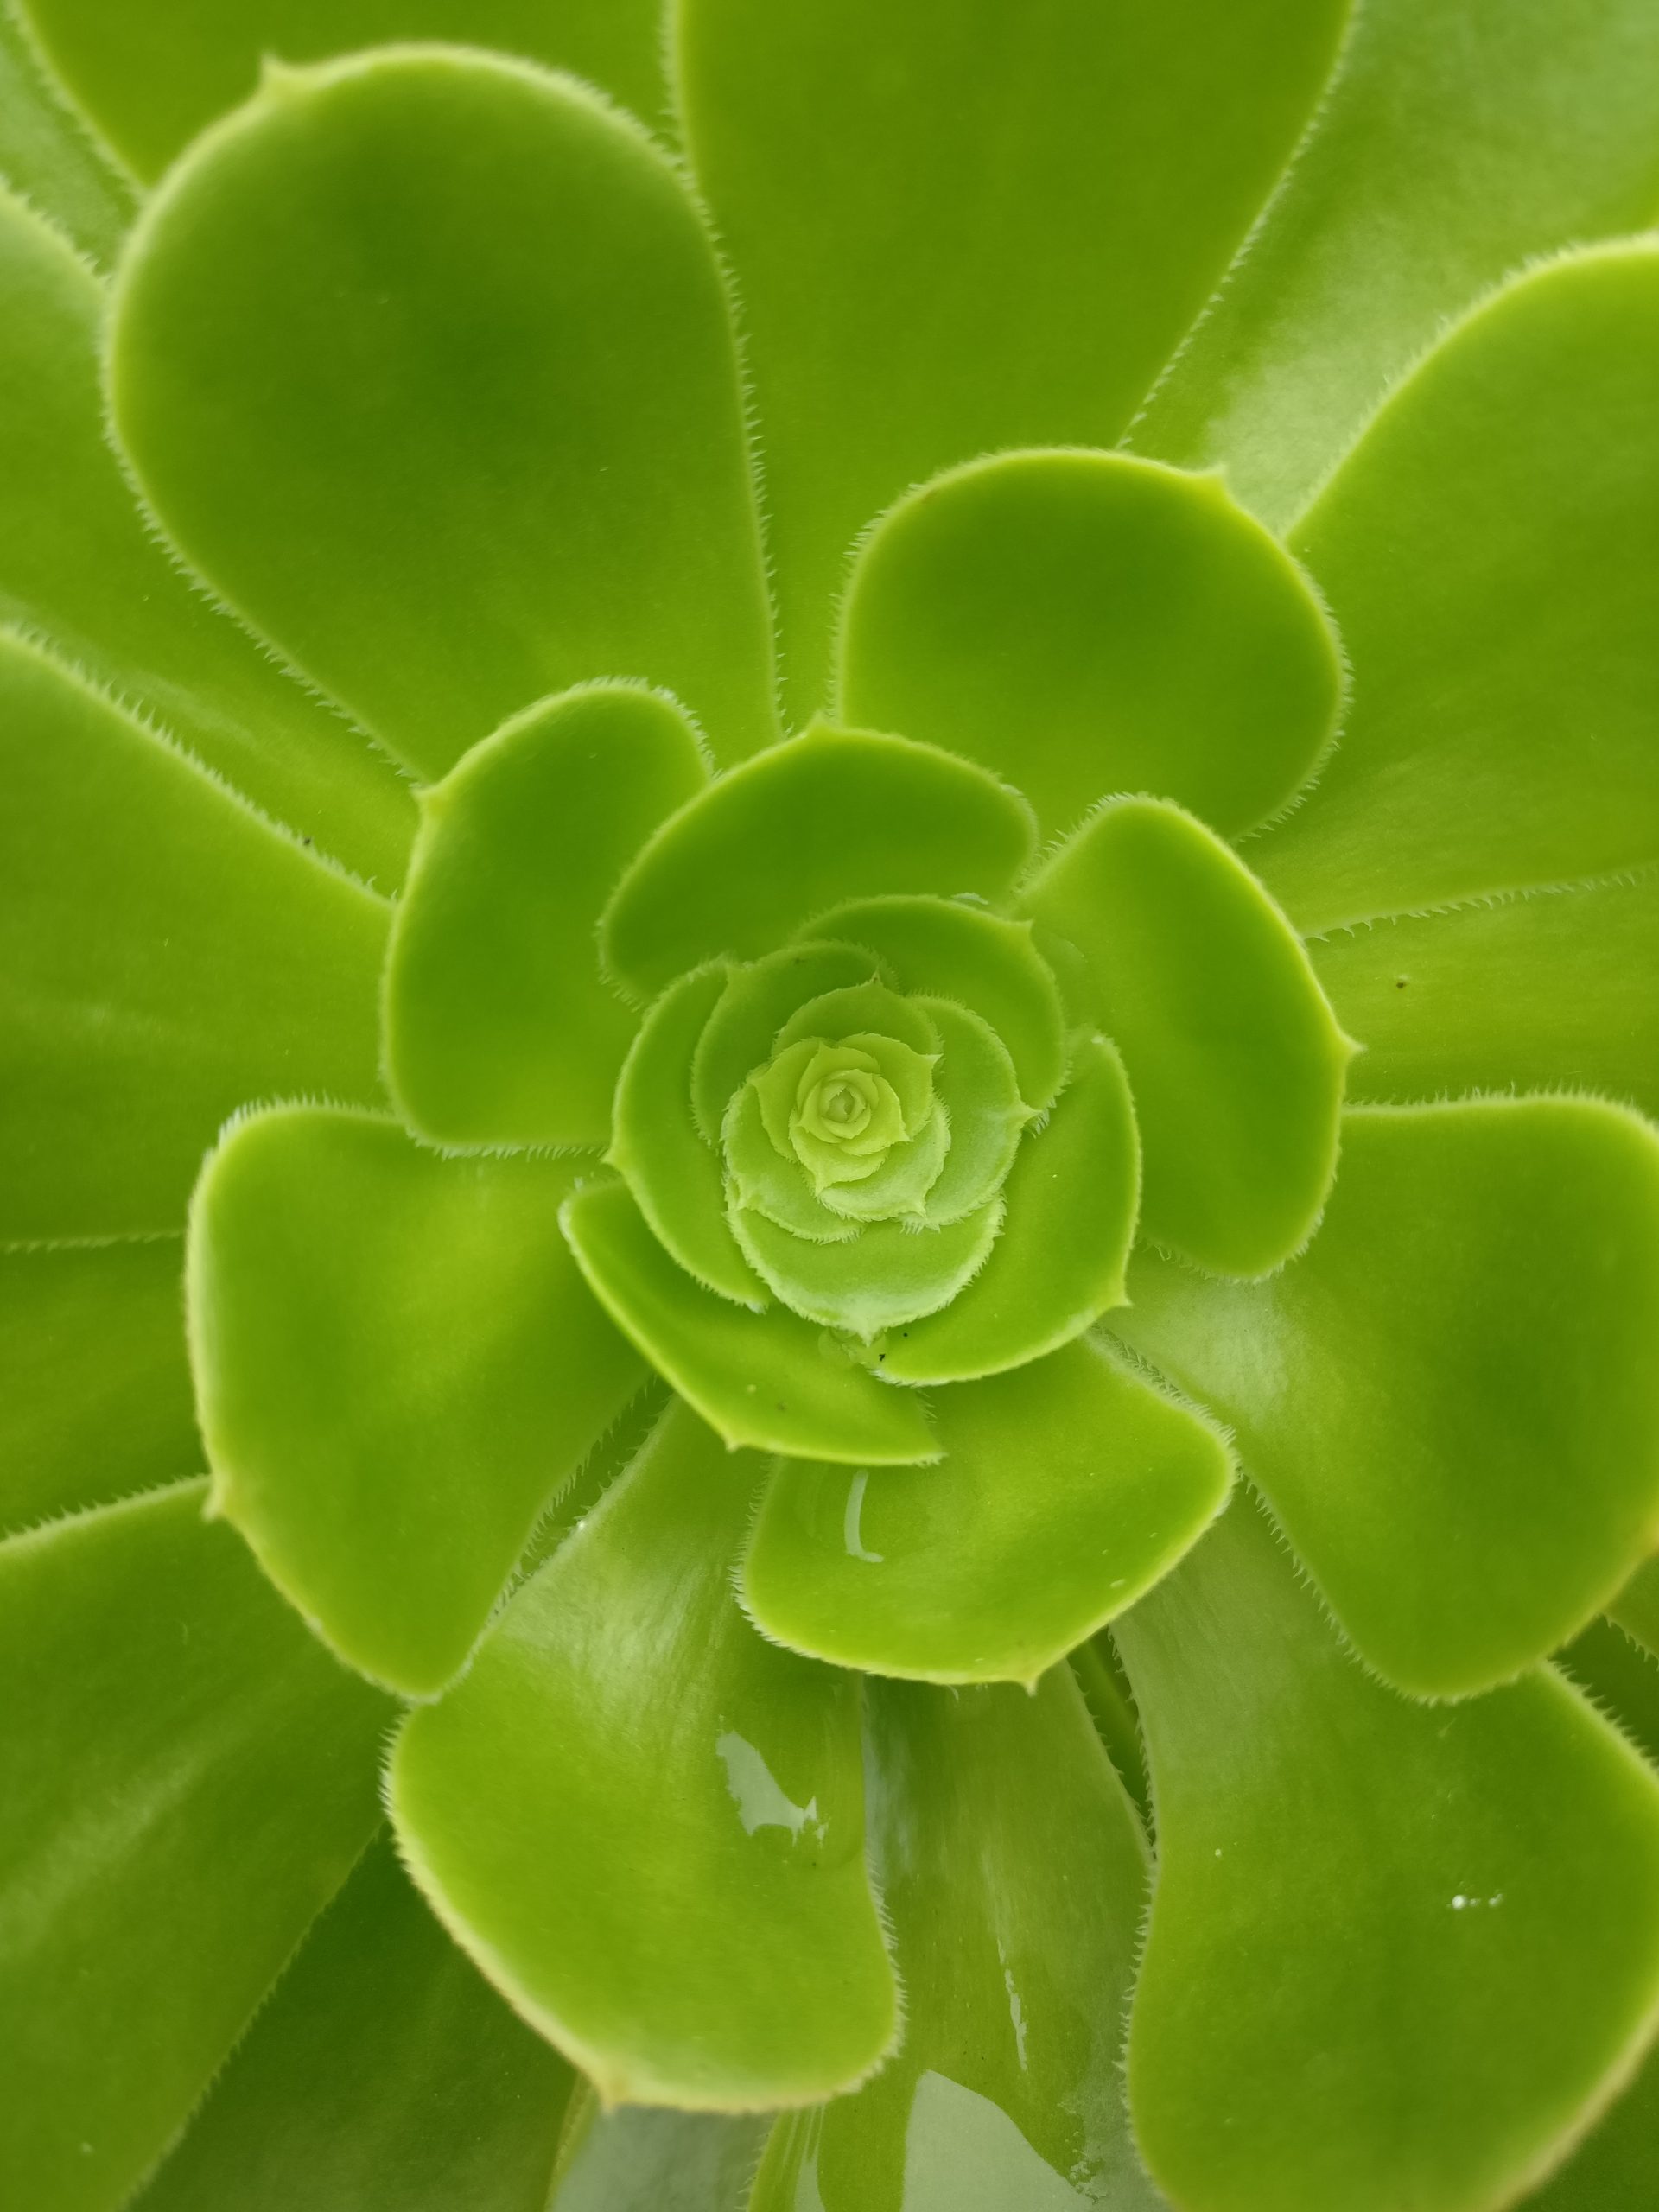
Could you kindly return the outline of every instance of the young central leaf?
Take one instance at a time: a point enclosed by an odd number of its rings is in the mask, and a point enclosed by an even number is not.
[[[819,1195],[836,1184],[866,1180],[886,1165],[895,1147],[919,1135],[932,1106],[932,1059],[897,1039],[866,1033],[837,1042],[807,1037],[785,1048],[756,1079],[758,1103],[765,1131],[779,1153],[795,1159],[808,1172]]]

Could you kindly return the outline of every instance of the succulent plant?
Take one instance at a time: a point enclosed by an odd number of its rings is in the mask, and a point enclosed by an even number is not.
[[[489,0],[489,5],[17,0],[0,27],[0,744],[3,747],[0,1540],[0,2198],[26,2212],[1645,2212],[1659,2181],[1659,246],[1658,13],[1641,0]]]

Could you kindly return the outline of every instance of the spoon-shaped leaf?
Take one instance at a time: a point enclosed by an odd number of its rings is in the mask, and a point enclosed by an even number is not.
[[[594,684],[537,704],[473,748],[442,782],[421,793],[421,833],[393,924],[383,1001],[387,1080],[407,1123],[442,1145],[525,1143],[603,1145],[609,1131],[613,1084],[639,1020],[601,977],[594,930],[614,882],[652,830],[707,778],[694,732],[671,702],[637,687]]]
[[[1121,1059],[1110,1045],[1094,1038],[1078,1047],[1071,1082],[1041,1128],[1027,1134],[1004,1186],[1003,1229],[984,1266],[947,1308],[894,1331],[874,1349],[884,1372],[906,1382],[945,1382],[997,1373],[1058,1348],[1122,1300],[1125,1268],[1135,1229],[1140,1185],[1140,1154],[1135,1116]]]
[[[1032,1681],[1137,1598],[1174,1563],[1224,1504],[1231,1479],[1230,1455],[1215,1431],[1091,1344],[1079,1343],[1005,1375],[938,1393],[933,1409],[944,1459],[928,1468],[871,1471],[780,1460],[773,1471],[744,1564],[745,1605],[767,1636],[807,1655],[868,1671],[936,1681]]]
[[[98,359],[107,291],[48,222],[0,189],[0,290],[9,303],[0,327],[0,601],[8,617],[51,638],[82,673],[152,718],[238,791],[359,874],[391,889],[401,877],[416,824],[410,794],[391,760],[281,671],[243,630],[206,601],[147,528],[106,437]]]
[[[734,1447],[744,1446],[798,1456],[882,1465],[929,1461],[938,1454],[925,1408],[916,1393],[887,1389],[856,1367],[816,1325],[778,1307],[753,1313],[704,1289],[678,1267],[654,1236],[626,1187],[619,1181],[578,1189],[561,1210],[563,1231],[592,1289],[613,1319],[680,1395]]]
[[[272,72],[251,103],[194,144],[149,203],[122,261],[111,323],[109,393],[120,441],[163,527],[213,588],[423,776],[440,776],[474,742],[535,699],[595,677],[639,677],[671,689],[735,758],[772,734],[769,629],[726,296],[712,248],[676,168],[644,131],[574,81],[460,48],[393,48],[311,70]]]
[[[728,983],[727,968],[716,964],[682,978],[657,1001],[641,1024],[617,1084],[613,1127],[607,1161],[620,1171],[653,1232],[675,1260],[701,1283],[743,1306],[758,1309],[766,1304],[766,1291],[739,1249],[726,1219],[724,1177],[720,1153],[700,1135],[691,1116],[692,1058],[701,1033]]]
[[[239,1122],[208,1160],[192,1208],[187,1306],[202,1427],[215,1478],[214,1505],[245,1534],[268,1573],[352,1665],[403,1693],[429,1695],[454,1673],[485,1624],[539,1514],[640,1383],[640,1363],[591,1298],[559,1233],[559,1211],[580,1164],[538,1158],[448,1160],[416,1146],[389,1119],[291,1107]]]
[[[732,1228],[746,1255],[771,1289],[798,1315],[866,1340],[946,1306],[978,1273],[995,1245],[1003,1217],[1003,1200],[996,1198],[938,1228],[897,1220],[868,1224],[849,1240],[823,1241],[798,1236],[760,1212],[737,1207],[731,1213]]]
[[[1305,576],[1274,537],[1236,504],[1218,476],[1191,476],[1118,454],[1052,451],[997,456],[953,470],[906,495],[861,545],[840,619],[837,709],[850,721],[952,746],[1017,782],[1051,833],[1066,832],[1107,792],[1146,790],[1175,799],[1228,836],[1247,829],[1290,798],[1313,768],[1334,730],[1344,684],[1335,633]]]
[[[647,995],[687,969],[723,954],[754,958],[772,951],[804,922],[848,898],[898,891],[1002,897],[1032,853],[1036,836],[1030,809],[1017,792],[968,761],[929,745],[820,725],[722,777],[657,832],[620,883],[601,924],[601,950],[620,981]]]
[[[1300,945],[1282,915],[1229,849],[1189,815],[1159,801],[1126,798],[1103,806],[1049,861],[1025,895],[1037,918],[1075,944],[1087,959],[1103,1026],[1123,1055],[1145,1158],[1141,1211],[1147,1232],[1217,1272],[1255,1276],[1281,1263],[1311,1235],[1335,1172],[1338,1119],[1351,1046],[1338,1027]]]
[[[1512,2202],[1562,2152],[1641,2054],[1659,2003],[1659,1783],[1619,1733],[1548,1669],[1450,1710],[1414,1705],[1370,1678],[1344,1650],[1258,1510],[1241,1498],[1182,1567],[1116,1626],[1149,1744],[1158,1816],[1159,1875],[1129,2040],[1129,2089],[1138,2140],[1157,2178],[1186,2212],[1281,2212],[1288,2202],[1340,2212],[1484,2212]]]
[[[1321,1230],[1304,1255],[1264,1286],[1221,1287],[1148,1255],[1131,1271],[1131,1304],[1111,1326],[1236,1427],[1242,1455],[1346,1630],[1370,1663],[1408,1691],[1450,1696],[1488,1688],[1566,1642],[1608,1600],[1659,1535],[1659,1137],[1630,1112],[1590,1101],[1554,1098],[1355,1111],[1344,1118],[1343,1164]]]
[[[679,1406],[582,1527],[512,1601],[457,1688],[404,1725],[390,1771],[391,1808],[413,1873],[452,1931],[515,2004],[593,2079],[604,2099],[716,2109],[809,2101],[853,2084],[884,2056],[897,2031],[895,1990],[865,1871],[856,1681],[768,1646],[740,1614],[728,1580],[759,1471]]]
[[[1090,0],[676,0],[675,72],[690,155],[738,275],[762,436],[786,671],[797,715],[823,704],[830,615],[857,533],[907,487],[974,454],[1034,443],[1112,445],[1211,292],[1291,152],[1330,65],[1348,12],[1339,0],[1188,0],[1179,11],[1102,7]]]

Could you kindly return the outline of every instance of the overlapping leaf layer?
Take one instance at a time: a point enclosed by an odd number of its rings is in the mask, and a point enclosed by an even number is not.
[[[23,2069],[0,2117],[0,2196],[41,2212],[1643,2212],[1654,2199],[1659,1961],[1659,413],[1651,10],[1287,0],[563,3],[18,0],[0,31],[0,1057],[1,2037]]]

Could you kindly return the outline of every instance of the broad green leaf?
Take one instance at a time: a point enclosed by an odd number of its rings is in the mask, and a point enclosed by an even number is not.
[[[0,1239],[20,1240],[148,1234],[179,1227],[200,1157],[226,1117],[253,1096],[302,1090],[357,1102],[378,1097],[376,997],[389,911],[385,904],[272,830],[178,752],[32,645],[0,635],[0,759],[7,798],[0,815]]]
[[[729,970],[719,963],[680,979],[652,1007],[639,1029],[617,1084],[614,1122],[607,1162],[620,1171],[652,1231],[675,1260],[707,1287],[756,1311],[766,1304],[766,1291],[739,1249],[726,1218],[724,1177],[720,1154],[699,1134],[691,1115],[692,1058],[702,1031],[726,988]]]
[[[1021,1095],[1034,1110],[1048,1106],[1058,1089],[1065,1069],[1065,1021],[1056,982],[1032,942],[1031,926],[960,899],[898,895],[850,902],[819,917],[804,932],[808,939],[841,940],[868,949],[899,990],[957,1000],[987,1021],[1010,1055],[1018,1072]]]
[[[647,995],[690,968],[721,954],[757,958],[823,910],[849,899],[896,892],[1004,896],[1035,846],[1034,821],[1019,794],[979,767],[933,746],[819,725],[722,777],[662,826],[621,880],[601,924],[602,954],[622,982]]]
[[[807,1655],[867,1671],[941,1682],[1033,1681],[1166,1573],[1224,1504],[1231,1480],[1231,1458],[1217,1433],[1091,1344],[1074,1343],[1046,1359],[938,1394],[933,1409],[944,1459],[931,1467],[877,1471],[781,1461],[774,1467],[744,1563],[745,1605],[766,1636]]]
[[[1369,1678],[1343,1649],[1260,1514],[1241,1500],[1185,1564],[1116,1626],[1149,1744],[1159,1822],[1159,1874],[1129,2041],[1129,2094],[1138,2141],[1158,2180],[1185,2212],[1283,2212],[1287,2203],[1342,2212],[1482,2212],[1510,2202],[1595,2112],[1642,2052],[1659,1997],[1659,1783],[1613,1728],[1548,1669],[1450,1710],[1414,1705]]]
[[[509,2010],[448,1938],[404,1876],[389,1840],[377,1840],[315,1927],[154,2183],[139,2196],[133,2212],[542,2212],[571,2074],[554,2051]]]
[[[204,1462],[195,1428],[181,1319],[181,1243],[175,1236],[149,1240],[17,1249],[0,1253],[0,1529],[16,1529],[41,1516],[98,1504],[196,1472]]]
[[[102,148],[43,63],[20,17],[9,9],[0,10],[0,179],[61,228],[79,251],[100,266],[108,265],[131,218],[135,200],[131,183]]]
[[[1651,398],[1659,353],[1659,249],[1641,245],[1574,255],[1516,280],[1456,327],[1382,407],[1298,526],[1292,543],[1328,597],[1355,671],[1354,704],[1339,746],[1304,805],[1249,849],[1253,865],[1305,931],[1487,893],[1560,883],[1646,863],[1659,856],[1659,783],[1651,727],[1659,650],[1646,580],[1659,556],[1659,429]]]
[[[98,354],[106,293],[59,234],[11,196],[0,191],[0,289],[8,303],[0,327],[0,619],[48,638],[81,674],[157,724],[257,806],[363,876],[393,887],[401,876],[416,820],[410,794],[391,762],[276,667],[246,633],[201,597],[148,531],[105,436]]]
[[[693,1061],[692,1098],[694,1118],[701,1133],[712,1142],[720,1140],[727,1112],[741,1086],[772,1058],[779,1029],[804,1002],[871,979],[870,957],[855,948],[832,944],[790,945],[752,964],[735,969],[698,1040]]]
[[[636,125],[575,82],[462,49],[398,48],[314,69],[272,72],[249,104],[190,149],[149,202],[123,257],[111,328],[110,398],[118,435],[163,528],[214,588],[422,776],[441,776],[475,740],[543,695],[599,677],[639,677],[673,690],[731,759],[772,735],[769,632],[731,332],[720,269],[696,210],[670,160]]]
[[[564,1232],[592,1290],[622,1332],[729,1446],[871,1465],[901,1465],[931,1460],[938,1454],[925,1408],[915,1395],[887,1389],[851,1363],[847,1355],[811,1324],[786,1311],[747,1312],[703,1289],[680,1269],[654,1237],[626,1187],[619,1182],[577,1190],[560,1214]]]
[[[1306,578],[1276,541],[1236,503],[1219,475],[1194,476],[1117,454],[1054,451],[1000,455],[960,467],[906,494],[861,545],[841,613],[836,709],[848,720],[956,747],[1018,783],[1051,834],[1066,833],[1106,793],[1144,790],[1175,799],[1228,836],[1246,830],[1288,800],[1312,771],[1334,731],[1344,683],[1336,637]]]
[[[556,9],[539,0],[239,0],[231,8],[216,0],[169,0],[167,6],[134,10],[116,0],[16,0],[65,80],[124,159],[145,181],[152,181],[205,125],[253,93],[267,55],[289,63],[312,61],[386,42],[447,41],[501,50],[586,77],[648,118],[663,105],[655,0],[562,0]]]
[[[1554,250],[1646,226],[1659,210],[1659,165],[1649,92],[1659,67],[1659,17],[1641,0],[1370,0],[1357,10],[1338,71],[1304,143],[1259,226],[1133,431],[1137,448],[1190,466],[1224,465],[1237,496],[1276,529],[1287,525],[1386,393],[1456,315],[1511,272]]]
[[[874,977],[846,987],[833,989],[802,1004],[779,1029],[776,1042],[779,1052],[803,1039],[837,1042],[873,1035],[898,1041],[923,1059],[938,1055],[941,1042],[929,1008]]]
[[[0,1546],[0,1723],[6,1784],[0,1803],[0,2042],[7,2052],[7,2094],[0,2107],[0,2194],[7,2203],[57,2212],[112,2212],[181,2128],[315,1915],[343,1880],[378,1821],[377,1754],[390,1709],[384,1699],[337,1666],[268,1586],[233,1533],[202,1521],[203,1484],[194,1482],[77,1517]]]
[[[768,2132],[765,2115],[716,2113],[624,2106],[604,2111],[590,2084],[580,2082],[565,2126],[547,2212],[749,2212],[749,2184]]]
[[[865,1342],[946,1306],[983,1267],[994,1247],[1003,1219],[1003,1200],[996,1198],[942,1226],[915,1226],[906,1218],[863,1224],[850,1240],[827,1242],[798,1236],[758,1211],[734,1206],[729,1217],[739,1244],[764,1281],[794,1313],[830,1329],[849,1332]]]
[[[935,1074],[937,1094],[950,1124],[950,1145],[941,1172],[926,1192],[925,1211],[929,1224],[949,1224],[988,1198],[1002,1186],[1033,1112],[1020,1096],[1017,1069],[999,1036],[978,1014],[946,999],[920,997],[914,1002],[926,1010],[938,1033],[942,1051]]]
[[[1119,2024],[1130,1985],[1147,1885],[1146,1852],[1136,1820],[1103,1757],[1075,1686],[1062,1669],[1045,1675],[1030,1697],[1006,1687],[951,1693],[873,1682],[868,1691],[873,1848],[907,2002],[903,2049],[860,2094],[779,2122],[755,2190],[753,2212],[1150,2212],[1160,2202],[1137,2163],[1123,2111]]]
[[[760,1468],[728,1452],[685,1408],[673,1408],[625,1478],[506,1608],[457,1688],[406,1722],[391,1766],[391,1808],[410,1869],[452,1931],[520,2010],[590,2076],[605,2101],[735,2109],[812,2100],[852,2084],[879,2062],[896,2039],[896,1995],[864,1866],[857,1682],[776,1650],[741,1615],[728,1580]]]
[[[1127,798],[1104,805],[1049,860],[1024,897],[1039,920],[1077,945],[1088,961],[1102,1026],[1122,1053],[1143,1149],[1142,1220],[1147,1234],[1217,1273],[1256,1276],[1281,1263],[1311,1235],[1335,1172],[1337,1130],[1345,1069],[1351,1052],[1284,917],[1230,850],[1192,817],[1162,802]]]
[[[200,1419],[214,1480],[212,1504],[246,1536],[267,1573],[348,1663],[400,1692],[433,1694],[467,1658],[540,1514],[639,1384],[640,1364],[590,1297],[559,1231],[559,1210],[582,1163],[530,1157],[448,1159],[417,1147],[388,1118],[301,1107],[269,1110],[237,1123],[209,1160],[191,1207],[187,1306]]]
[[[983,1268],[946,1309],[895,1331],[875,1348],[876,1363],[893,1379],[911,1383],[948,1382],[997,1373],[1059,1348],[1123,1299],[1124,1273],[1137,1220],[1141,1160],[1135,1116],[1121,1059],[1112,1046],[1096,1037],[1078,1046],[1070,1082],[1042,1128],[1027,1135],[1005,1185],[1003,1230]]]
[[[1129,1308],[1111,1327],[1236,1428],[1240,1453],[1347,1633],[1370,1663],[1408,1691],[1446,1697],[1488,1688],[1560,1645],[1610,1600],[1659,1532],[1659,1138],[1633,1114],[1594,1102],[1557,1098],[1356,1110],[1344,1118],[1342,1166],[1320,1232],[1300,1259],[1261,1287],[1222,1287],[1147,1254],[1131,1272]]]
[[[602,1145],[609,1134],[613,1088],[639,1020],[600,976],[594,929],[614,881],[652,829],[706,779],[695,734],[672,702],[638,687],[588,686],[534,706],[467,753],[446,779],[421,793],[421,831],[391,933],[384,1002],[387,1080],[404,1117],[418,1132],[444,1145],[519,1143]]]
[[[1659,870],[1651,869],[1524,895],[1481,899],[1453,908],[1391,918],[1313,940],[1307,945],[1316,974],[1344,1028],[1367,1044],[1349,1071],[1349,1095],[1361,1100],[1416,1100],[1482,1089],[1586,1088],[1630,1100],[1651,1115],[1659,1110]]]
[[[832,606],[856,534],[909,486],[972,454],[1018,445],[1112,445],[1225,267],[1288,156],[1331,63],[1347,10],[1340,0],[1124,1],[1005,0],[676,0],[677,80],[688,147],[738,275],[764,449],[787,677],[798,716],[823,703]]]

